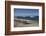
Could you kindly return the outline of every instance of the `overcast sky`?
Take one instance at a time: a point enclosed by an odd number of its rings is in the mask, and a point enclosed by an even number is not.
[[[25,9],[21,8],[23,9],[18,8],[14,8],[14,16],[38,16],[39,14],[39,9]]]

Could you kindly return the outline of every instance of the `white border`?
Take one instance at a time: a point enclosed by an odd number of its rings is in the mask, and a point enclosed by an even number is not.
[[[42,7],[40,6],[28,6],[16,5],[11,5],[11,31],[22,31],[33,30],[42,30]],[[39,9],[39,27],[14,27],[14,8],[21,8],[26,9],[24,8],[29,9]],[[26,29],[25,30],[25,28],[26,28]]]

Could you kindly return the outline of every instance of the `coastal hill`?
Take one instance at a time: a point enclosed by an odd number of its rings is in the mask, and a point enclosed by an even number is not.
[[[17,16],[13,18],[23,19],[32,20],[39,20],[39,16],[32,16],[34,17],[28,16]]]

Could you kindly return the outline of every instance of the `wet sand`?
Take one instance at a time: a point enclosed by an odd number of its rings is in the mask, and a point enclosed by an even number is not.
[[[39,26],[39,22],[36,20],[29,20],[27,23],[22,21],[15,21],[14,19],[14,27],[38,27]]]

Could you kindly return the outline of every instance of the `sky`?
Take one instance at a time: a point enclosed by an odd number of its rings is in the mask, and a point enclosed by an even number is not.
[[[14,16],[39,16],[39,9],[28,9],[18,8],[14,8]]]

